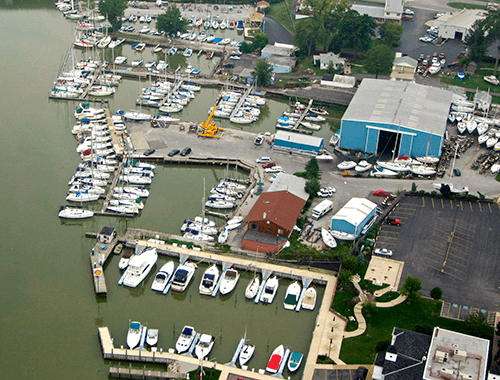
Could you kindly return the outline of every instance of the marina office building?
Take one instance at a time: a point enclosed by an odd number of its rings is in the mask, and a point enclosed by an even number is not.
[[[364,79],[358,89],[342,119],[341,124],[339,148],[397,157],[408,155],[416,157],[429,155],[437,157],[441,155],[445,132],[452,99],[452,92],[445,90],[409,82],[380,80],[376,79]]]

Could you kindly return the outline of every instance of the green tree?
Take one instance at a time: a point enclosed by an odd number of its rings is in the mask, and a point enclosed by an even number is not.
[[[263,33],[256,33],[253,38],[252,41],[252,45],[253,51],[257,51],[260,52],[269,42],[269,38],[267,34]]]
[[[188,20],[182,17],[179,9],[175,6],[171,6],[162,14],[158,15],[156,26],[158,30],[164,32],[166,36],[176,36],[178,32],[182,33],[186,32],[186,28],[188,24]]]
[[[437,301],[441,299],[443,293],[442,289],[438,287],[435,287],[431,290],[430,295],[433,299]]]
[[[339,289],[343,289],[351,282],[353,275],[352,271],[344,270],[340,272],[337,279],[338,281],[338,286],[341,288]]]
[[[395,55],[388,46],[381,44],[374,47],[367,51],[366,57],[366,61],[364,66],[367,71],[372,74],[375,74],[377,79],[379,74],[389,74],[392,68],[393,63]]]
[[[419,278],[409,275],[406,278],[404,283],[401,289],[401,294],[407,296],[407,297],[409,301],[413,301],[417,300],[420,296],[420,293],[419,293],[422,288],[422,284]]]
[[[271,80],[273,69],[272,65],[271,65],[264,59],[258,61],[252,74],[256,79],[257,86],[264,86],[268,84]]]
[[[418,189],[418,187],[416,183],[414,182],[412,182],[412,187],[411,191],[412,193],[416,193]]]
[[[358,268],[358,261],[357,257],[349,254],[347,254],[343,256],[341,260],[342,266],[344,269],[349,271],[355,273],[357,268]]]
[[[251,53],[253,50],[253,46],[252,44],[245,41],[243,41],[240,47],[240,51],[243,53]]]
[[[312,157],[308,162],[305,167],[305,177],[309,179],[318,179],[318,181],[321,177],[321,171],[320,171],[318,162],[316,158],[317,157]]]
[[[354,49],[357,52],[366,52],[370,47],[372,38],[375,34],[376,23],[367,15],[360,15],[356,10],[348,10],[341,19],[337,27],[337,31],[332,40],[331,49],[337,53],[346,48]]]
[[[488,14],[486,18],[483,20],[479,26],[481,27],[482,31],[486,37],[486,46],[489,47],[493,43],[497,42],[497,54],[493,76],[494,75],[496,76],[500,51],[500,44],[499,40],[500,36],[500,12],[494,12]]]
[[[372,302],[368,300],[367,300],[362,303],[362,309],[365,314],[370,317],[373,316],[376,311],[377,308],[375,302]]]
[[[489,43],[488,39],[485,34],[484,20],[477,20],[470,29],[464,40],[469,49],[469,55],[472,60],[476,61],[480,61],[484,56],[487,50]]]
[[[402,35],[404,30],[403,26],[395,22],[387,21],[381,25],[382,33],[382,42],[391,48],[395,46],[399,46]]]
[[[364,266],[365,264],[365,257],[363,253],[364,252],[360,252],[357,257],[358,265],[359,266]]]
[[[469,334],[474,336],[483,337],[488,336],[488,332],[490,328],[486,321],[486,319],[482,312],[477,311],[469,315],[470,316],[465,319],[466,331]],[[485,338],[488,339],[490,338]]]
[[[295,34],[294,39],[294,43],[299,49],[304,51],[309,57],[315,49],[316,45],[316,41],[315,22],[314,18],[309,17],[305,19],[299,20],[296,23]]]
[[[312,197],[316,197],[321,188],[320,182],[315,178],[314,178],[306,181],[305,187],[305,191]]]
[[[121,18],[124,14],[125,9],[127,9],[127,0],[99,0],[98,6],[100,11],[101,15],[105,16],[110,23],[112,30],[117,30],[121,28],[122,24]]]

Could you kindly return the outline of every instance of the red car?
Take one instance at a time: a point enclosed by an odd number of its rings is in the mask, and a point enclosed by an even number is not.
[[[396,218],[388,217],[387,220],[387,224],[395,225],[400,226],[401,224],[401,220]]]
[[[266,164],[263,164],[263,168],[270,168],[276,166],[276,163],[272,162],[270,162]]]
[[[389,192],[387,192],[383,190],[375,190],[373,193],[373,195],[378,196],[390,196],[393,195]]]

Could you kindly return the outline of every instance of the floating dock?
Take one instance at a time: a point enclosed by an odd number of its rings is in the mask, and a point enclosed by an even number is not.
[[[90,253],[90,262],[94,284],[95,291],[96,295],[107,295],[107,290],[103,267],[106,261],[112,252],[114,248],[117,243],[117,239],[115,237],[109,244],[105,244],[98,241],[92,249]]]

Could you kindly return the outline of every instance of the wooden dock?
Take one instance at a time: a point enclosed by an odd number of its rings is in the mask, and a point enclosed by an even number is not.
[[[300,117],[294,127],[294,130],[298,130],[300,125],[303,121],[304,119],[307,115],[313,103],[313,99],[311,99],[308,104],[308,105],[304,111],[305,112],[302,112]]]
[[[98,241],[92,249],[90,253],[90,262],[94,284],[95,291],[96,295],[107,295],[107,290],[106,283],[104,275],[104,265],[114,248],[117,243],[117,239],[115,238],[108,244],[104,244]]]
[[[110,188],[103,203],[103,204],[100,215],[101,214],[107,215],[108,214],[106,210],[110,200],[111,200],[112,196],[114,192],[114,189],[117,185],[118,180],[123,167],[123,162],[120,162],[120,163],[116,171]],[[114,215],[116,213],[109,213]],[[118,214],[121,215],[123,214]]]
[[[253,88],[253,86],[249,86],[244,93],[240,98],[237,104],[232,111],[229,118],[232,118],[240,109],[244,103],[246,99],[252,90]]]
[[[180,378],[185,379],[187,375],[176,372],[161,371],[159,370],[139,369],[128,367],[109,367],[109,377],[112,378],[137,379],[175,379]]]

